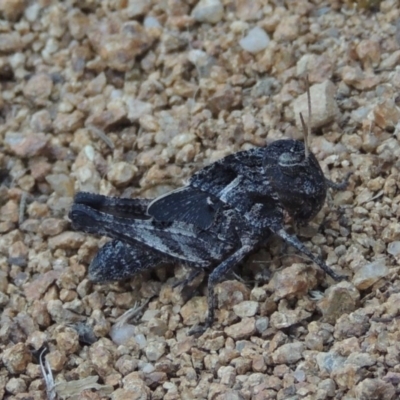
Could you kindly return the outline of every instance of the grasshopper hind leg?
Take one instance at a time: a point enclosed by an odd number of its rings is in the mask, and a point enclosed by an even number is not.
[[[142,271],[151,269],[160,265],[167,261],[159,254],[142,246],[131,246],[118,240],[112,240],[104,245],[98,252],[92,261],[89,267],[89,279],[94,282],[99,282],[118,281],[130,278],[137,273]]]

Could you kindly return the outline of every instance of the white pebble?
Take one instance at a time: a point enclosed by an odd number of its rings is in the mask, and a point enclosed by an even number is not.
[[[72,112],[74,108],[72,104],[67,101],[63,101],[59,103],[58,107],[58,111],[61,113],[70,113]]]
[[[136,18],[140,16],[145,15],[149,10],[151,6],[151,0],[129,0],[128,5],[125,10],[126,15],[129,19]]]
[[[258,302],[254,301],[244,301],[240,303],[233,306],[233,310],[235,314],[241,318],[250,317],[254,316],[257,312],[259,307]]]
[[[298,382],[304,382],[306,378],[305,372],[302,370],[296,370],[293,374],[293,375]]]
[[[84,148],[84,152],[89,161],[93,161],[95,157],[95,152],[94,148],[90,145],[86,145]]]
[[[113,342],[118,345],[122,345],[127,341],[134,335],[136,331],[136,327],[133,325],[128,324],[120,326],[121,325],[116,324],[115,323],[110,330],[110,336]]]
[[[172,138],[171,142],[170,142],[172,146],[176,148],[180,148],[187,144],[188,144],[194,141],[196,137],[193,133],[184,133],[176,135]]]
[[[28,6],[25,10],[24,15],[25,13],[25,17],[29,22],[33,22],[37,20],[38,18],[39,13],[41,9],[42,8],[40,4],[36,3],[31,4],[33,5]]]
[[[197,49],[193,49],[188,52],[188,59],[193,65],[197,66],[201,66],[206,64],[208,57],[207,53],[201,50]]]
[[[148,374],[154,371],[155,369],[155,368],[151,363],[147,363],[140,366],[139,367],[142,371],[143,372],[147,374]]]
[[[388,253],[394,256],[396,256],[400,254],[400,241],[396,241],[389,243],[387,249]]]
[[[128,119],[132,122],[137,122],[139,119],[141,117],[152,113],[153,108],[152,104],[148,102],[144,102],[131,97],[124,97],[123,100],[124,100],[127,107],[128,113]]]
[[[357,270],[353,278],[353,283],[355,287],[359,290],[364,290],[370,287],[382,278],[389,274],[389,269],[386,265],[384,259],[379,259],[369,263],[363,266]]]
[[[111,165],[107,173],[107,178],[113,185],[117,186],[126,185],[135,177],[138,170],[136,166],[123,161],[117,162]]]
[[[191,15],[197,22],[216,23],[222,19],[224,10],[223,6],[219,0],[200,0],[193,10]]]
[[[160,311],[158,310],[146,310],[143,315],[141,319],[141,321],[146,322],[150,321],[150,320],[159,316],[160,315]]]
[[[270,39],[266,32],[262,28],[258,27],[254,27],[254,28],[250,30],[246,36],[239,41],[240,46],[246,51],[253,54],[257,53],[263,50],[269,45]]]
[[[19,67],[24,66],[26,60],[26,56],[24,53],[18,52],[13,54],[8,57],[8,60],[12,68],[15,69]]]
[[[154,17],[149,16],[145,18],[143,23],[145,28],[156,28],[161,27],[161,26],[158,20]]]
[[[123,95],[123,94],[122,90],[116,89],[115,89],[111,91],[110,95],[110,99],[112,100],[121,99]]]
[[[150,342],[152,343],[148,343],[148,344],[144,350],[146,356],[148,360],[154,362],[161,358],[164,354],[166,349],[166,343],[164,342]]]
[[[140,333],[136,335],[135,336],[135,340],[141,349],[145,348],[147,345],[147,341],[145,336],[141,333]]]
[[[248,30],[249,26],[250,25],[246,22],[238,20],[235,21],[230,24],[230,29],[233,33],[237,34],[241,34],[247,30]]]

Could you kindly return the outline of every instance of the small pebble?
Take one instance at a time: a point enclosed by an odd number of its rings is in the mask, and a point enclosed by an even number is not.
[[[334,84],[330,81],[325,81],[325,82],[311,86],[310,89],[310,95],[312,103],[312,117],[311,124],[312,128],[318,128],[333,122],[339,114],[339,110],[335,99],[336,91]],[[293,108],[296,119],[296,124],[301,131],[302,127],[300,117],[300,113],[302,114],[304,119],[307,120],[308,112],[308,106],[307,95],[305,92],[295,100],[293,104]]]
[[[191,326],[197,324],[204,322],[207,310],[207,299],[204,297],[195,297],[190,299],[187,303],[183,305],[180,311],[183,320],[183,324]]]
[[[382,400],[393,400],[396,394],[396,390],[394,386],[390,383],[384,381],[380,379],[375,379],[367,378],[358,384],[355,389],[356,396],[361,399],[362,398],[367,398],[371,399],[374,398],[378,398]]]
[[[166,348],[166,343],[161,341],[159,342],[154,341],[149,343],[148,343],[145,349],[144,348],[146,356],[149,361],[154,362],[161,358],[165,352]]]
[[[48,143],[49,139],[43,133],[39,133],[35,134],[31,133],[27,135],[20,133],[7,132],[5,138],[5,143],[9,146],[11,151],[16,155],[20,157],[31,157],[40,156],[44,151]]]
[[[74,188],[74,184],[73,179],[65,174],[48,174],[45,179],[50,185],[54,192],[63,197],[73,197],[75,191]]]
[[[136,175],[138,171],[137,167],[131,164],[124,162],[113,163],[107,174],[108,180],[116,186],[125,186],[129,184],[133,180]]]
[[[94,50],[107,66],[118,71],[123,72],[131,70],[135,63],[135,57],[145,52],[150,46],[153,40],[146,32],[142,25],[136,21],[128,21],[123,24],[114,24],[111,19],[103,19],[96,24],[92,25],[88,33],[89,40]]]
[[[46,105],[46,101],[50,95],[52,91],[53,85],[52,79],[46,74],[36,74],[32,76],[24,87],[24,92],[25,96],[31,100],[34,104],[38,106],[42,105]]]
[[[59,112],[56,117],[53,123],[54,129],[56,133],[75,132],[79,128],[83,127],[84,115],[80,110],[76,110],[70,113]]]
[[[353,284],[360,290],[364,290],[368,288],[378,281],[378,280],[383,278],[388,275],[390,269],[386,266],[384,258],[376,261],[369,263],[363,266],[357,270],[353,278]]]
[[[157,28],[161,27],[161,26],[157,19],[151,16],[146,16],[143,23],[145,28]]]
[[[387,247],[387,249],[388,253],[394,256],[398,256],[400,253],[400,241],[393,241],[395,242],[390,242]]]
[[[7,20],[14,21],[18,19],[23,13],[25,9],[26,5],[24,1],[25,0],[9,0],[5,1],[1,1],[0,4],[0,11]],[[22,393],[26,390],[21,390]],[[17,393],[12,393],[15,394]]]
[[[8,392],[15,395],[25,392],[27,388],[27,386],[25,382],[22,378],[11,378],[7,383],[5,387],[6,391]]]
[[[18,32],[12,32],[10,33],[1,33],[0,36],[0,52],[3,53],[14,53],[19,51],[22,50],[23,46],[22,38]]]
[[[302,295],[315,286],[316,280],[314,272],[308,269],[308,267],[303,264],[293,264],[293,265],[280,271],[275,273],[268,285],[274,293],[274,298],[279,299],[295,295]]]
[[[286,42],[294,40],[298,37],[299,33],[300,23],[300,17],[296,15],[286,17],[282,18],[277,26],[273,35],[274,40],[281,42]]]
[[[400,110],[393,100],[388,100],[380,101],[373,109],[373,114],[375,123],[383,129],[390,129],[394,130],[400,119]]]
[[[245,301],[243,302],[233,306],[233,310],[237,316],[241,317],[242,318],[249,317],[253,317],[258,311],[258,306],[259,308],[258,302],[252,301]]]
[[[66,362],[67,362],[67,358],[64,352],[57,350],[55,350],[50,352],[50,353],[46,355],[46,359],[48,362],[52,371],[58,372],[62,370],[63,369]]]
[[[127,6],[124,10],[128,18],[136,18],[147,14],[150,9],[152,4],[151,0],[129,0]]]
[[[193,9],[191,15],[196,21],[214,24],[222,20],[224,14],[224,10],[223,6],[219,0],[200,0],[197,4]]]
[[[238,323],[225,328],[224,331],[227,335],[231,337],[235,340],[243,339],[245,338],[249,338],[250,336],[255,334],[256,330],[255,319],[253,318],[244,318],[243,320]]]
[[[267,48],[270,41],[268,34],[260,27],[254,27],[248,32],[246,36],[239,41],[240,46],[246,51],[250,53],[255,54]]]
[[[290,364],[298,362],[302,357],[303,359],[304,344],[300,342],[293,343],[288,343],[281,346],[276,350],[272,353],[272,359],[274,363],[279,364]]]
[[[269,319],[266,317],[261,317],[256,320],[256,328],[259,333],[262,333],[267,330],[267,329],[269,325]]]
[[[348,282],[340,282],[328,288],[325,292],[324,296],[317,304],[317,306],[322,313],[325,321],[329,323],[333,323],[344,313],[349,313],[355,310],[360,299],[360,295],[358,291],[354,286],[354,285]]]
[[[128,112],[128,117],[131,122],[137,122],[142,116],[146,115],[151,114],[153,106],[149,103],[138,100],[131,98],[129,98],[125,100]]]
[[[18,343],[4,350],[2,357],[2,361],[8,371],[12,374],[19,374],[23,373],[26,369],[27,365],[32,361],[32,357],[31,353],[26,345],[22,343]]]

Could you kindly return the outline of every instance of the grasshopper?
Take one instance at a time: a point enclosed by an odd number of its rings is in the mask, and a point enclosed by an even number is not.
[[[288,233],[283,226],[286,213],[298,224],[305,225],[321,210],[329,187],[340,191],[347,187],[348,177],[342,183],[335,183],[325,177],[315,156],[302,141],[288,139],[276,141],[265,147],[255,148],[230,155],[202,169],[193,175],[187,185],[153,200],[116,198],[81,192],[77,194],[69,214],[74,228],[91,234],[104,235],[113,239],[100,249],[89,266],[89,279],[99,282],[127,279],[137,273],[164,264],[182,263],[191,268],[193,272],[181,284],[187,284],[203,270],[208,271],[208,314],[204,325],[193,328],[189,334],[200,334],[213,324],[216,305],[215,285],[224,278],[229,271],[249,255],[265,244],[272,235],[276,235],[305,255],[336,281],[345,278],[336,273],[319,257],[315,255],[294,235]]]

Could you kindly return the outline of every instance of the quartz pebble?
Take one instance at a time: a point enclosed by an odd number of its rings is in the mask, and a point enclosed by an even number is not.
[[[108,178],[110,182],[117,186],[124,186],[130,183],[135,176],[138,171],[137,167],[128,163],[124,162],[120,162],[112,165],[107,174],[107,178]]]
[[[295,363],[303,357],[304,345],[299,342],[295,343],[288,343],[283,345],[273,352],[272,355],[273,362],[277,364],[288,364]]]
[[[200,0],[197,4],[193,9],[191,14],[194,19],[199,22],[204,22],[213,24],[219,22],[223,17],[224,11],[222,3],[218,0]]]
[[[394,256],[398,256],[400,253],[400,241],[389,242],[387,249],[388,253]]]
[[[150,10],[151,6],[151,0],[129,0],[126,8],[124,12],[125,12],[128,18],[135,18],[144,15]]]
[[[263,317],[256,320],[256,328],[259,333],[262,333],[267,330],[267,329],[269,325],[269,319],[265,317]]]
[[[281,329],[289,327],[296,324],[305,319],[309,318],[311,314],[305,310],[299,309],[291,310],[287,309],[283,309],[273,313],[270,318],[270,324],[273,328],[277,329]]]
[[[151,114],[152,110],[152,105],[149,103],[141,101],[136,99],[130,98],[129,98],[125,100],[128,112],[128,117],[131,122],[135,122],[139,120],[142,116],[146,115]]]
[[[27,387],[27,386],[24,380],[20,378],[11,378],[7,383],[5,387],[7,391],[8,392],[12,394],[17,395],[18,393],[22,393],[26,391]]]
[[[356,271],[353,280],[354,285],[360,290],[364,290],[370,287],[380,279],[384,278],[389,272],[389,270],[385,263],[386,262],[382,259],[366,264]]]
[[[145,353],[148,360],[152,362],[154,362],[158,360],[164,353],[166,348],[166,344],[165,342],[153,341],[149,343],[148,343],[145,349]]]
[[[250,30],[244,38],[240,39],[239,43],[242,48],[246,51],[250,53],[255,54],[265,49],[268,45],[270,41],[268,34],[260,27],[255,27]]]
[[[143,23],[145,28],[157,28],[161,27],[160,23],[158,21],[155,17],[150,16],[146,16]],[[136,10],[133,12],[137,12]]]
[[[242,318],[255,316],[254,315],[257,313],[258,309],[258,303],[254,301],[245,301],[243,302],[238,304],[233,307],[233,309],[236,315]]]

